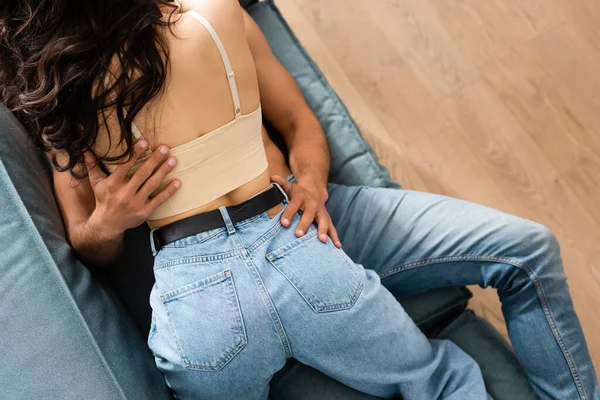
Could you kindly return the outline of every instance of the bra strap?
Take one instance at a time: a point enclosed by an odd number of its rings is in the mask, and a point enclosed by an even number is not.
[[[132,120],[131,124],[131,128],[134,138],[135,136],[136,142],[144,138],[141,132],[135,123]],[[145,153],[146,156],[152,154],[153,150],[152,151],[152,146],[150,145],[148,140],[145,141],[149,143],[148,144]],[[123,113],[125,117],[127,116],[127,112],[125,108],[123,108]]]
[[[226,72],[229,84],[234,107],[235,118],[241,117],[241,109],[239,95],[234,73],[227,53],[223,44],[219,36],[211,24],[200,14],[193,10],[188,11],[188,13],[200,22],[210,34],[218,49],[222,59]]]

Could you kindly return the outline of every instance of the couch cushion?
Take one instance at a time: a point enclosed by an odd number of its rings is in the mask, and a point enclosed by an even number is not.
[[[0,379],[2,398],[119,399],[169,399],[164,382],[145,343],[145,338],[140,334],[122,308],[77,259],[66,241],[61,217],[54,198],[48,175],[36,153],[26,142],[26,134],[10,114],[0,105],[0,242],[3,246],[0,256],[0,334],[2,368]]]

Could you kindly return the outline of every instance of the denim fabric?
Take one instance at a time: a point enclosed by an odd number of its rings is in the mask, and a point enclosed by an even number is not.
[[[404,190],[330,184],[327,208],[338,231],[343,245],[351,259],[376,272],[384,286],[409,296],[446,286],[475,285],[497,288],[513,348],[537,395],[544,399],[599,399],[597,379],[578,318],[573,308],[561,259],[559,245],[553,234],[544,226],[479,205],[438,195]]]
[[[147,341],[169,386],[180,399],[267,399],[270,379],[291,356],[360,391],[381,397],[403,396],[407,399],[481,399],[487,397],[480,370],[476,363],[452,342],[427,339],[406,314],[392,294],[383,286],[377,273],[353,262],[348,256],[329,241],[325,244],[318,240],[316,227],[312,225],[304,237],[296,238],[294,227],[301,217],[296,213],[291,227],[283,228],[280,222],[282,212],[271,218],[265,213],[232,225],[225,208],[220,208],[227,226],[196,234],[165,246],[157,254],[154,267],[156,282],[150,297],[154,317]]]

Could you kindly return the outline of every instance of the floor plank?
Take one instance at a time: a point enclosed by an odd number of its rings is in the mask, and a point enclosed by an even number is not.
[[[379,1],[369,3],[365,10],[368,14],[378,25],[390,42],[419,76],[436,98],[449,94],[468,83],[479,78],[479,73],[452,39],[440,21],[436,9],[427,1],[418,2],[407,0],[395,0],[393,1]],[[377,42],[371,44],[377,46]]]
[[[590,142],[581,140],[587,136],[585,127],[580,116],[581,110],[561,89],[568,84],[559,82],[536,61],[536,57],[527,46],[513,47],[509,55],[499,58],[485,68],[483,73],[485,78],[524,127],[546,156],[578,194],[596,220],[600,222],[600,210],[596,200],[600,198],[600,158]]]

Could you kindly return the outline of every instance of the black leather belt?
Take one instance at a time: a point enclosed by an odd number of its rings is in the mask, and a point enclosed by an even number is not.
[[[213,229],[226,226],[220,211],[216,209],[207,212],[194,215],[172,223],[158,229],[152,231],[151,236],[154,246],[155,255],[163,246],[186,237]],[[279,185],[273,183],[273,187],[257,195],[246,201],[236,205],[226,208],[233,224],[262,213],[274,207],[285,199],[287,201],[287,197]]]

